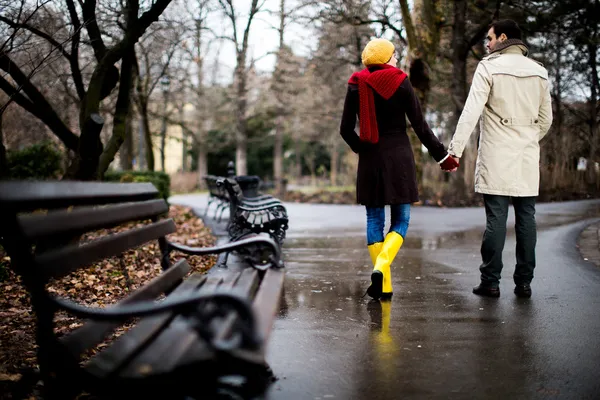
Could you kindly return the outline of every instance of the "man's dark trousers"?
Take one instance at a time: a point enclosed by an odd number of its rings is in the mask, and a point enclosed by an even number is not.
[[[486,213],[486,230],[484,234],[481,249],[482,263],[480,267],[482,284],[489,287],[498,287],[503,266],[502,255],[506,237],[506,224],[508,215],[509,203],[511,197],[507,196],[483,194]],[[516,266],[513,278],[516,285],[529,285],[532,280],[536,261],[535,252],[537,237],[535,217],[535,197],[512,197],[512,202],[515,210],[516,252]]]

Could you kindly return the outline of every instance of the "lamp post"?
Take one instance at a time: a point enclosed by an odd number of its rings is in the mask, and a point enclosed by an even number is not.
[[[164,75],[160,80],[161,89],[162,87],[164,105],[163,110],[163,118],[161,132],[161,168],[162,172],[165,172],[165,151],[166,143],[167,121],[167,114],[166,114],[168,106],[168,96],[170,84],[170,80],[168,76]]]

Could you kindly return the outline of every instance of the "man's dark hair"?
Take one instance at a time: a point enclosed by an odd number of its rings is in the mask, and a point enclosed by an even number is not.
[[[501,20],[494,22],[490,25],[490,29],[492,27],[497,38],[503,33],[506,35],[507,39],[521,39],[522,37],[521,30],[518,25],[515,21],[508,19],[504,19],[506,20]]]

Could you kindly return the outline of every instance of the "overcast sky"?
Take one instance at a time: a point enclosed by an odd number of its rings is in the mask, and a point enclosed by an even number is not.
[[[278,12],[281,0],[265,0],[262,10],[253,21],[250,33],[248,59],[253,58],[257,60],[255,64],[258,71],[263,72],[270,72],[274,69],[275,57],[272,53],[277,50],[279,43],[278,33],[275,28],[279,25]],[[211,48],[208,54],[207,66],[213,65],[218,50],[220,51],[219,60],[222,71],[219,71],[219,81],[230,81],[235,65],[235,54],[233,43],[225,40],[221,40],[211,44]],[[297,23],[289,23],[286,29],[284,40],[286,44],[292,47],[295,54],[302,55],[309,55],[311,46],[317,45],[312,30]],[[217,11],[210,20],[208,25],[216,34],[231,35],[231,23],[221,12]],[[250,5],[250,0],[234,0],[234,5],[238,14],[238,33],[240,42],[247,22]],[[299,0],[286,0],[286,10],[290,9],[297,4]]]

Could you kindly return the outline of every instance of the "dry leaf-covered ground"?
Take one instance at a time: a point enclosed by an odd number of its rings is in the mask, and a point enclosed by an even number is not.
[[[58,295],[65,296],[89,306],[102,306],[115,303],[156,276],[161,273],[159,244],[155,241],[140,248],[126,252],[121,256],[102,261],[90,267],[76,271],[61,279],[50,283],[48,290]],[[5,276],[0,276],[0,399],[5,388],[20,378],[22,373],[36,368],[35,320],[31,310],[29,298],[18,277],[10,269],[10,260],[0,247],[0,272]],[[169,216],[174,219],[178,231],[168,237],[170,241],[192,246],[205,247],[214,245],[215,238],[201,220],[194,216],[190,208],[178,206],[170,206]],[[81,320],[62,313],[56,316],[56,329],[61,335],[69,332],[81,325]],[[217,256],[185,256],[194,272],[207,270],[213,266]],[[84,240],[92,240],[104,234],[128,230],[138,224],[132,223],[108,230],[101,230],[85,236]],[[123,333],[129,327],[123,327],[113,334],[112,338]],[[171,261],[181,258],[182,254],[172,252]],[[110,339],[99,347],[107,346]]]

